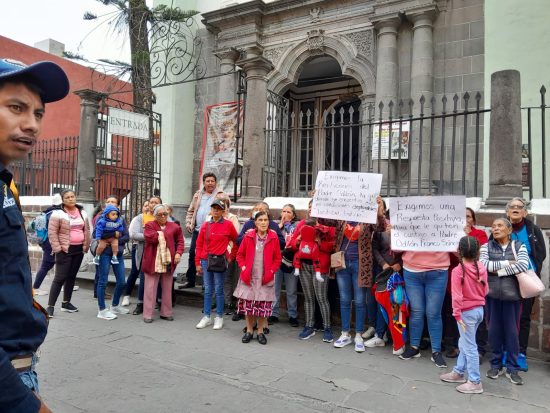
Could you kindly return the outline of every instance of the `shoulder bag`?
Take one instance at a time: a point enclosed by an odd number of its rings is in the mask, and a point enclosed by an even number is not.
[[[209,272],[222,273],[226,272],[228,267],[226,256],[225,252],[219,255],[208,253],[207,262],[207,269]],[[209,222],[206,229],[206,241],[207,249],[208,251],[209,237],[210,229],[211,225]]]
[[[345,259],[345,252],[349,246],[349,245],[351,241],[352,240],[348,239],[348,243],[343,251],[338,251],[332,254],[331,255],[331,268],[332,268],[337,272],[346,268]],[[353,237],[353,233],[354,233],[356,228],[360,228],[360,224],[358,224],[350,236],[351,237]]]
[[[526,271],[515,274],[519,285],[520,293],[522,298],[530,298],[535,297],[541,294],[545,289],[545,287],[541,280],[537,275],[535,271],[531,269],[529,269]],[[512,245],[512,249],[514,256],[517,262],[517,254],[515,248],[515,241]]]

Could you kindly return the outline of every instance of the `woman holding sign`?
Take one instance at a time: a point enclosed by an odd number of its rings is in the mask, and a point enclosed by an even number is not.
[[[350,333],[351,325],[351,303],[353,299],[355,306],[355,352],[365,352],[365,346],[361,334],[363,333],[366,314],[366,289],[372,287],[373,281],[372,269],[373,265],[372,240],[374,231],[385,231],[385,210],[382,198],[378,196],[376,200],[378,206],[377,225],[354,222],[340,221],[336,230],[336,240],[335,244],[337,251],[344,251],[345,263],[345,268],[339,270],[336,274],[340,298],[340,306],[342,325],[342,333],[338,340],[334,342],[334,347],[341,348],[353,343]]]

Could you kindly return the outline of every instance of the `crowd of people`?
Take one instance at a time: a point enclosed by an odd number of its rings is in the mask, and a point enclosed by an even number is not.
[[[217,187],[217,177],[212,173],[206,173],[187,213],[185,228],[191,236],[186,282],[178,288],[192,288],[201,276],[204,291],[203,314],[195,328],[223,329],[225,315],[232,315],[232,321],[246,320],[241,341],[248,344],[254,337],[264,346],[271,327],[281,319],[281,290],[285,286],[286,317],[290,326],[299,327],[299,318],[304,320],[303,329],[296,334],[299,339],[308,340],[320,330],[323,341],[339,349],[351,345],[358,354],[369,348],[391,346],[393,354],[404,361],[419,357],[423,349],[431,348],[430,360],[439,368],[447,368],[446,358],[458,358],[452,372],[441,374],[441,380],[458,384],[457,390],[464,393],[482,393],[479,365],[489,346],[492,355],[486,377],[495,379],[504,374],[513,384],[524,384],[518,372],[528,370],[526,355],[533,299],[521,299],[515,274],[531,269],[540,274],[546,251],[541,230],[527,219],[526,202],[516,197],[506,205],[506,217],[495,219],[489,233],[476,227],[475,211],[466,208],[464,235],[454,253],[426,251],[396,251],[391,248],[392,228],[385,202],[378,196],[377,222],[372,224],[311,217],[311,200],[305,219],[299,220],[294,205],[285,205],[278,220],[273,220],[266,202],[255,204],[248,220],[241,225],[237,217],[230,213],[230,198]],[[62,286],[64,291],[61,311],[78,312],[71,299],[75,277],[84,254],[91,244],[97,266],[95,293],[98,301],[98,318],[111,320],[129,312],[130,297],[138,277],[140,281],[134,315],[142,315],[145,323],[153,323],[158,308],[162,320],[173,321],[174,272],[183,255],[184,247],[183,229],[173,216],[171,207],[155,195],[145,202],[142,213],[133,218],[128,227],[119,209],[120,200],[110,195],[95,212],[90,229],[86,216],[71,190],[61,192],[61,204],[49,209],[49,243],[43,249],[51,248],[57,265],[49,296],[47,311],[51,318]],[[116,279],[110,307],[105,304],[107,278],[112,266]],[[127,243],[131,244],[132,270],[125,281],[123,251]],[[332,321],[339,318],[341,328],[340,336],[334,337]],[[298,291],[303,293],[304,314],[298,312]],[[45,253],[43,267],[47,268],[51,258]],[[43,279],[42,269],[36,278]]]
[[[453,370],[440,376],[442,381],[457,384],[457,391],[470,394],[483,392],[479,363],[485,351],[491,350],[490,366],[485,376],[496,381],[503,374],[514,384],[524,384],[517,371],[528,371],[526,356],[534,298],[522,298],[516,276],[530,270],[540,276],[546,252],[542,231],[527,218],[526,201],[513,197],[506,206],[506,216],[493,220],[489,235],[476,227],[475,211],[467,209],[464,234],[455,252],[395,251],[391,248],[392,228],[384,202],[377,198],[377,224],[335,221],[311,217],[311,202],[306,219],[299,220],[293,205],[284,205],[279,222],[272,219],[267,203],[258,203],[241,229],[238,218],[231,214],[229,197],[218,188],[215,174],[207,172],[202,178],[203,186],[194,195],[186,217],[185,228],[191,235],[188,270],[183,288],[194,288],[197,276],[203,277],[204,293],[203,315],[196,327],[202,330],[211,324],[212,299],[215,295],[215,317],[212,329],[223,329],[224,313],[233,312],[232,321],[246,320],[241,341],[248,344],[255,337],[264,346],[271,328],[281,317],[281,290],[284,282],[289,326],[298,327],[300,318],[305,324],[296,337],[306,341],[322,330],[322,340],[340,349],[352,344],[357,353],[392,343],[393,354],[404,360],[420,357],[422,349],[431,347],[431,359],[438,368],[447,368],[443,345],[448,346],[447,357],[458,357]],[[3,281],[0,290],[0,376],[2,380],[0,411],[21,412],[51,412],[39,395],[39,383],[35,368],[39,349],[46,336],[49,321],[54,315],[59,295],[63,292],[61,311],[72,313],[79,311],[72,301],[76,276],[85,254],[91,249],[97,269],[94,293],[98,303],[98,319],[111,320],[129,312],[130,297],[139,277],[138,302],[132,314],[143,316],[144,323],[153,323],[157,307],[161,320],[173,321],[174,272],[184,253],[183,229],[159,196],[152,196],[128,225],[121,213],[118,196],[108,196],[90,220],[71,189],[64,190],[43,216],[43,261],[33,284],[24,221],[17,188],[8,166],[27,157],[40,134],[46,104],[63,99],[69,92],[69,81],[62,68],[52,62],[41,62],[28,66],[9,59],[0,59],[0,245]],[[33,286],[38,290],[47,273],[55,265],[46,310],[33,298]],[[106,288],[111,267],[117,281],[108,308]],[[125,281],[124,250],[129,242],[133,266]],[[335,341],[332,322],[339,314],[342,332]],[[299,313],[298,292],[301,287],[304,300],[304,314]]]

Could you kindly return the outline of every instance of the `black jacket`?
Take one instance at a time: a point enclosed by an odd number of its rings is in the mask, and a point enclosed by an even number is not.
[[[45,339],[47,331],[47,322],[45,314],[33,305],[32,288],[32,278],[28,255],[28,247],[22,214],[9,187],[12,177],[11,173],[0,163],[0,202],[2,206],[0,210],[0,385],[0,412],[35,412],[39,410],[40,403],[36,396],[24,385],[17,372],[13,367],[10,360],[17,356],[28,355],[36,351]]]

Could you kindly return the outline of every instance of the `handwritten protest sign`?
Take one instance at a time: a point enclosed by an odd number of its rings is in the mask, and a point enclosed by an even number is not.
[[[432,196],[418,197],[409,197],[391,198],[389,203],[390,213],[390,219],[392,226],[391,243],[392,249],[408,251],[456,251],[460,238],[464,236],[465,216],[465,196]]]
[[[380,191],[382,179],[382,174],[361,173],[334,171],[319,171],[316,180],[316,191],[313,200],[311,215],[317,217],[366,223],[376,223],[377,209],[376,198]]]

